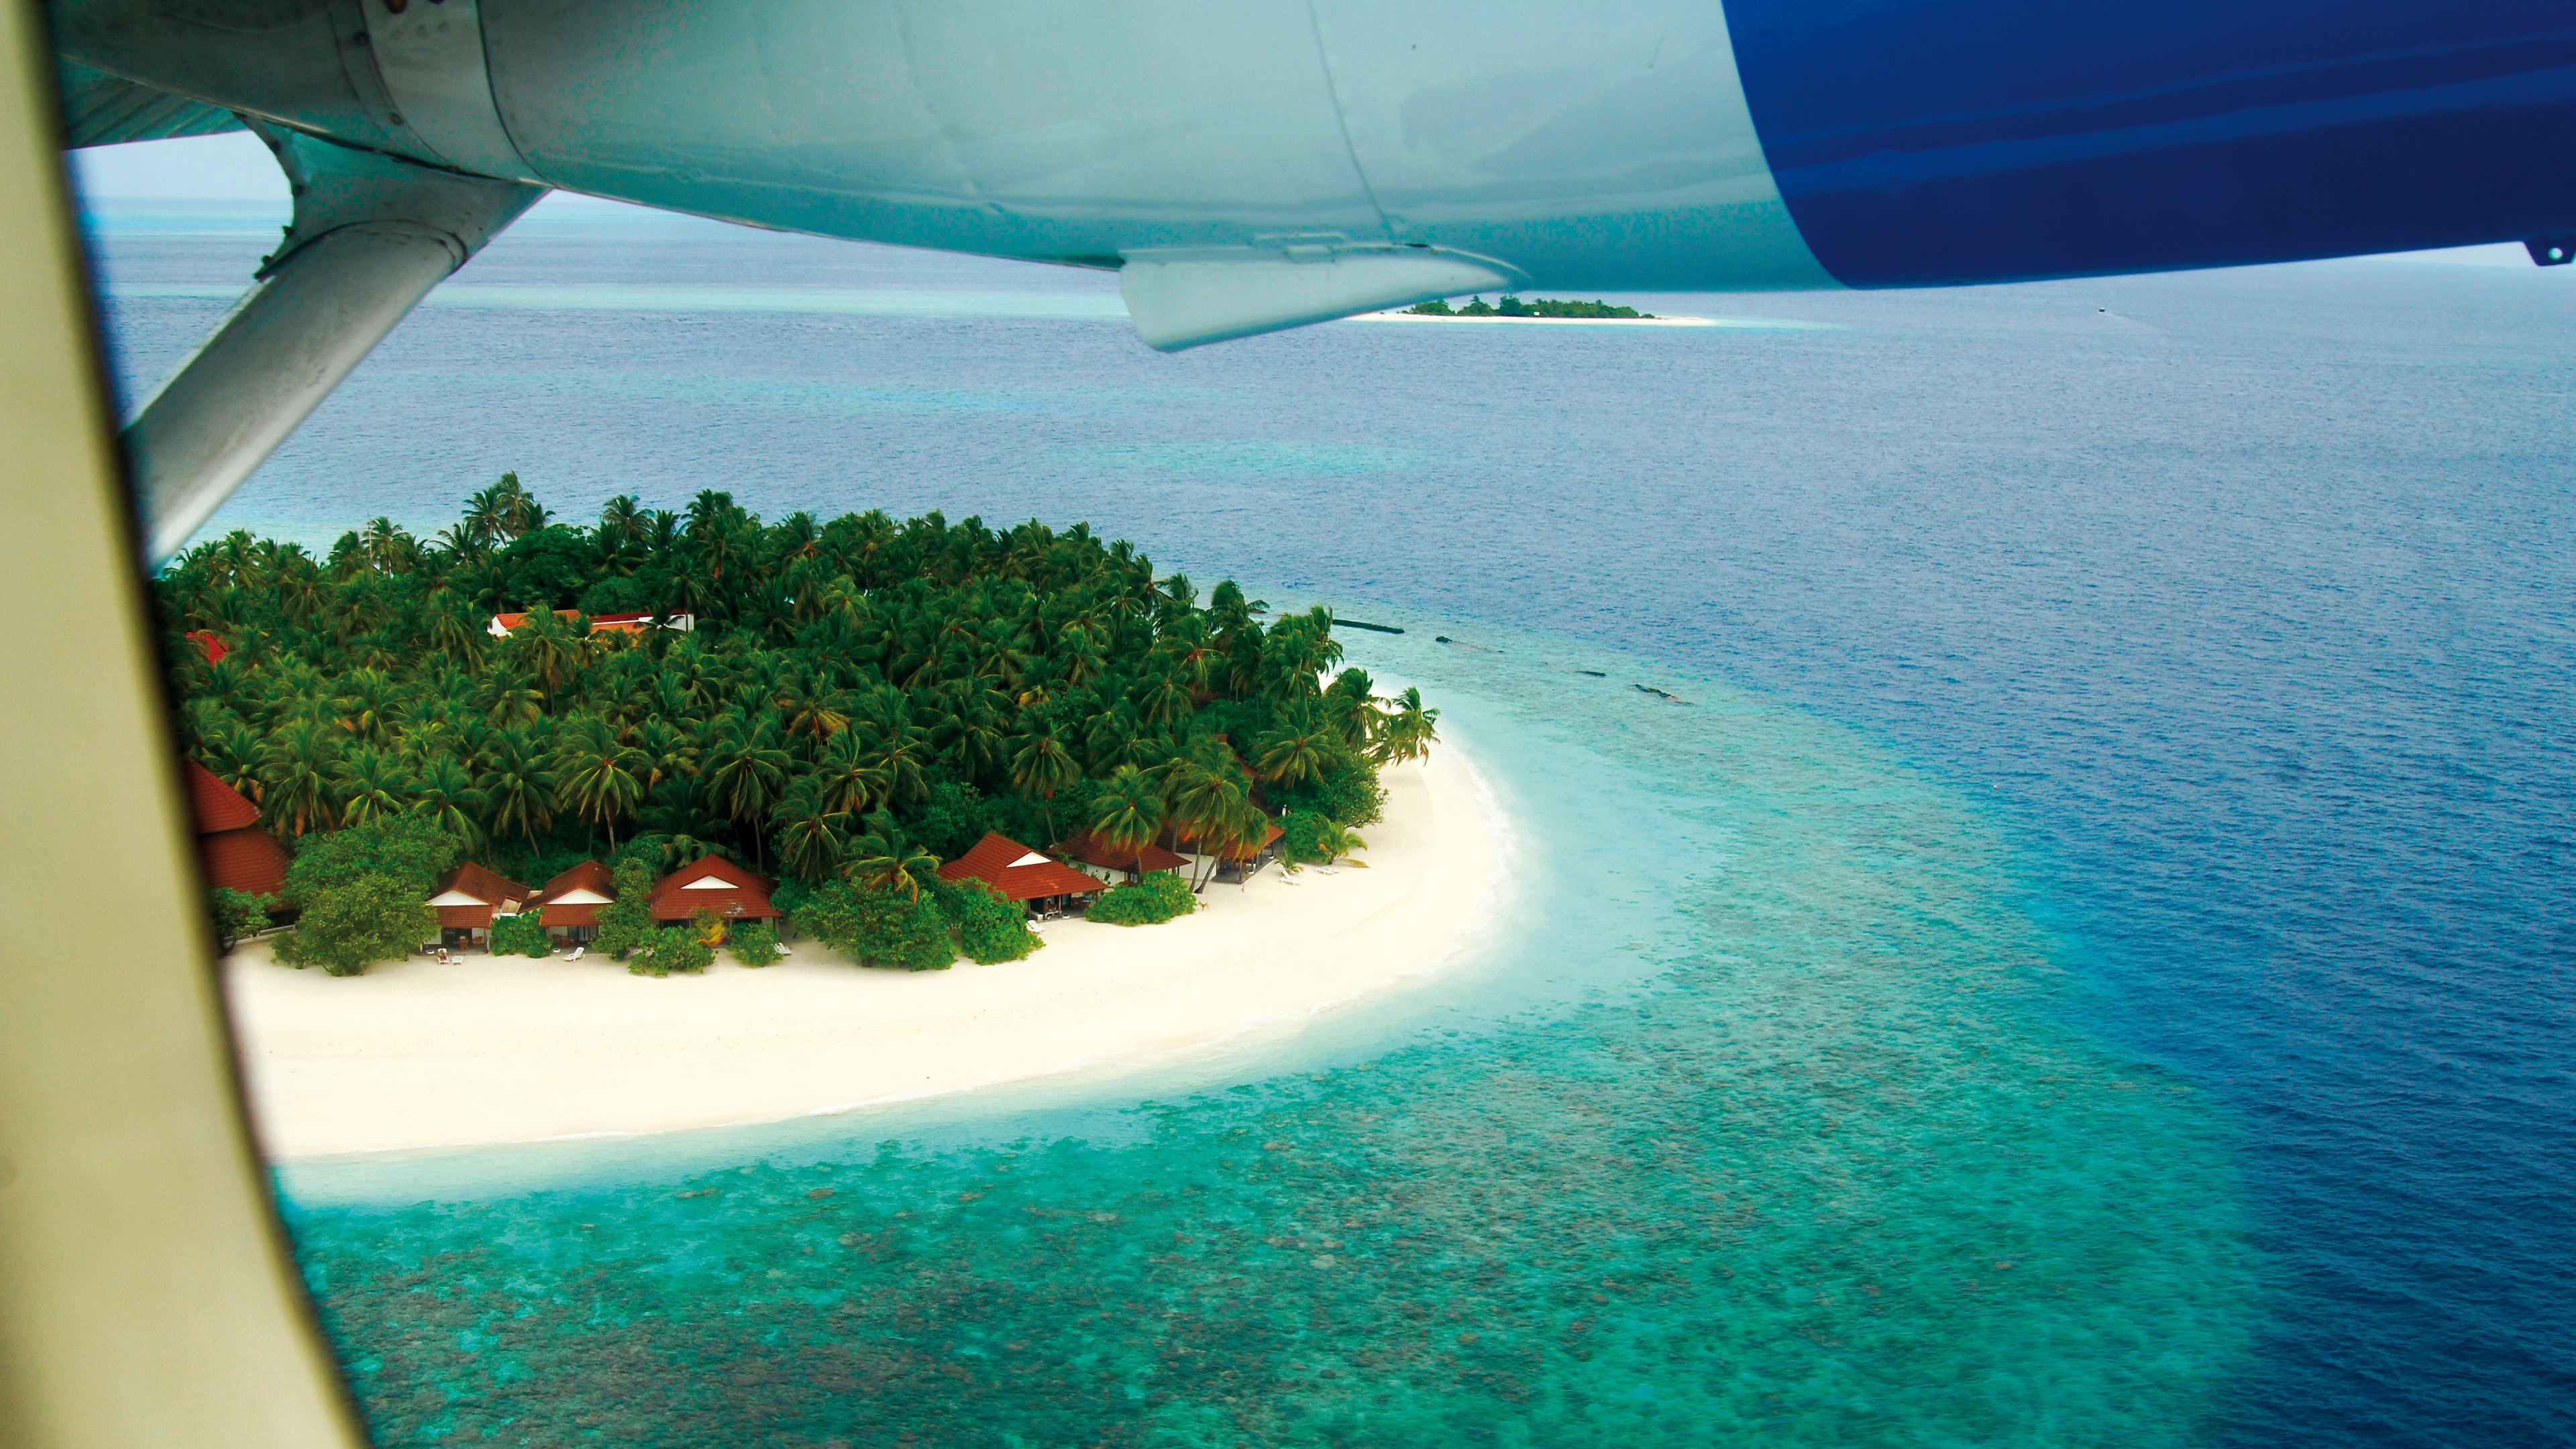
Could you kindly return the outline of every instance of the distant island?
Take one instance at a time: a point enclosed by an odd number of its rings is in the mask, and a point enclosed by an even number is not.
[[[1487,304],[1479,294],[1464,306],[1453,309],[1445,299],[1436,299],[1404,309],[1404,315],[1443,317],[1521,317],[1602,320],[1654,320],[1654,315],[1623,306],[1614,306],[1598,300],[1585,301],[1538,298],[1525,301],[1513,294],[1504,294],[1493,304]]]

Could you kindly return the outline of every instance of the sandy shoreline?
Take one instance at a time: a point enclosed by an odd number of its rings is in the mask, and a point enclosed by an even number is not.
[[[1128,929],[1077,921],[1050,926],[1047,947],[1023,962],[918,974],[858,968],[806,941],[786,963],[754,972],[724,961],[701,977],[638,978],[614,963],[478,957],[443,967],[416,957],[351,979],[278,967],[257,944],[238,951],[223,965],[258,1131],[270,1156],[288,1158],[740,1124],[967,1088],[1100,1064],[1140,1063],[1217,1042],[1256,1025],[1308,1015],[1437,965],[1489,914],[1505,851],[1505,824],[1466,761],[1442,745],[1427,765],[1388,768],[1386,821],[1365,830],[1369,868],[1281,877],[1274,866],[1245,887],[1211,886],[1201,912],[1163,925]]]

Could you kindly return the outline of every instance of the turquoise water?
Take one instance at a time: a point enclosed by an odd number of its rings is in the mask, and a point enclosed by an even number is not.
[[[1695,1443],[2141,1445],[2188,1443],[2249,1354],[2264,1303],[2221,1110],[2174,1078],[2050,1023],[2065,970],[2024,914],[1992,819],[1845,730],[1761,697],[1570,644],[1485,632],[1474,646],[1429,643],[1431,621],[1377,604],[1416,632],[1352,641],[1373,671],[1422,681],[1515,822],[1511,884],[1494,923],[1440,979],[1287,1040],[1269,1039],[1124,1082],[1078,1081],[767,1127],[288,1169],[282,1177],[313,1285],[383,1442],[1138,1445]]]

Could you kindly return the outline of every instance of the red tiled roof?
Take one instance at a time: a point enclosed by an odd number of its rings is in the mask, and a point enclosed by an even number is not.
[[[183,757],[183,769],[198,833],[203,834],[240,829],[258,823],[258,808],[197,761]]]
[[[497,907],[522,901],[530,894],[526,886],[509,881],[477,863],[468,862],[454,868],[439,878],[432,892],[433,898],[455,890],[476,899],[480,905],[443,905],[436,908],[442,928],[488,928]]]
[[[1283,828],[1274,821],[1267,825],[1265,834],[1259,843],[1228,847],[1219,852],[1223,859],[1231,861],[1247,861],[1280,839],[1284,833]],[[1184,835],[1179,837],[1180,844],[1194,843],[1194,836]]]
[[[207,630],[187,631],[186,637],[197,644],[204,654],[209,664],[220,663],[231,652],[229,646],[219,637]]]
[[[615,894],[614,874],[596,860],[581,862],[556,876],[531,898],[529,905],[542,907],[541,924],[548,928],[592,926],[597,924],[598,903],[559,901],[560,897],[578,891],[586,891],[613,899]]]
[[[592,616],[590,630],[593,634],[606,630],[638,634],[650,627],[655,615],[649,612],[603,614]],[[529,612],[496,613],[487,629],[498,637],[514,630],[529,617]],[[692,626],[695,617],[685,611],[669,615],[673,627],[685,630]],[[580,615],[576,609],[558,609],[552,612],[569,623]]]
[[[784,915],[769,902],[770,882],[719,856],[711,855],[668,875],[656,884],[651,899],[651,914],[657,922],[687,921],[700,906],[732,919],[777,919]],[[710,877],[725,883],[717,886],[692,886]]]
[[[281,845],[264,830],[254,827],[206,833],[197,841],[207,885],[265,895],[282,890],[289,860]]]
[[[972,877],[987,882],[1013,903],[1053,895],[1099,892],[1108,888],[1104,883],[1070,866],[1042,857],[1027,864],[1018,863],[1035,854],[1027,847],[995,833],[989,833],[962,857],[939,867],[939,878],[953,882]]]
[[[1143,872],[1150,873],[1181,868],[1188,864],[1184,858],[1151,842],[1134,851],[1115,851],[1094,832],[1085,832],[1057,845],[1056,851],[1087,864],[1106,869],[1136,870],[1141,855]]]

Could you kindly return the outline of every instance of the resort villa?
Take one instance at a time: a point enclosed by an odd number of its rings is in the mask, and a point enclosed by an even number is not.
[[[639,635],[652,626],[655,614],[638,612],[593,615],[588,633],[617,632]],[[529,612],[495,613],[487,625],[487,631],[493,638],[505,638],[529,617]],[[695,615],[685,612],[667,615],[661,627],[680,632],[689,632],[695,629]],[[569,623],[579,618],[579,611],[572,609],[553,610],[557,617]]]
[[[965,855],[938,868],[937,875],[945,881],[980,880],[1013,904],[1024,904],[1042,915],[1059,913],[1076,899],[1107,890],[1106,881],[1064,864],[997,833],[988,833]]]
[[[489,948],[493,918],[536,912],[547,935],[558,944],[581,945],[596,937],[599,911],[615,902],[614,874],[603,863],[588,859],[563,871],[536,892],[469,861],[440,877],[429,902],[438,912],[442,948]],[[729,923],[779,920],[783,915],[769,900],[770,882],[731,862],[711,855],[660,878],[650,896],[650,912],[657,926],[687,925],[703,907]]]
[[[596,860],[586,860],[557,875],[523,905],[522,910],[540,910],[540,923],[552,939],[573,944],[587,943],[596,933],[598,909],[614,902],[614,878],[608,868]]]
[[[1112,849],[1096,832],[1087,831],[1059,843],[1055,848],[1057,854],[1102,879],[1111,882],[1140,880],[1146,875],[1183,869],[1189,863],[1186,857],[1150,842],[1135,850]]]
[[[195,760],[183,757],[182,764],[196,826],[199,858],[208,887],[227,888],[255,895],[272,895],[283,888],[289,857],[274,837],[261,827],[259,808]]]
[[[481,865],[469,862],[455,867],[439,878],[429,902],[437,911],[441,947],[456,949],[471,946],[487,946],[494,915],[516,915],[531,892],[524,886],[505,879]]]
[[[770,882],[719,856],[711,855],[666,876],[656,884],[650,898],[651,915],[658,926],[687,924],[699,909],[710,910],[728,923],[781,919],[783,915],[769,900]]]

